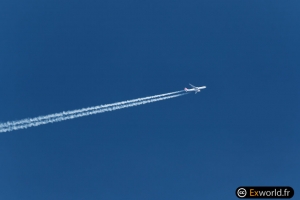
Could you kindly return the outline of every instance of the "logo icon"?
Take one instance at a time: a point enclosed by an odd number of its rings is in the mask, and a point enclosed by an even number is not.
[[[243,188],[239,188],[236,192],[236,193],[239,198],[244,198],[247,194],[247,193],[246,189]]]

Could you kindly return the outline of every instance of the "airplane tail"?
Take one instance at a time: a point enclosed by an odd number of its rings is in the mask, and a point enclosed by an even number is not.
[[[185,88],[183,89],[187,92],[188,91],[187,88]]]

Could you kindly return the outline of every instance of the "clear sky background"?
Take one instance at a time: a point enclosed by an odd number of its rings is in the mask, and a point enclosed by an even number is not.
[[[288,185],[295,189],[294,199],[299,198],[300,186],[299,136],[300,130],[300,91],[299,87],[300,63],[300,0],[278,1],[274,0],[228,1],[169,0],[123,1],[112,0],[92,1],[40,1],[2,0],[0,4],[0,121],[4,122],[43,115],[181,90],[190,83],[199,86],[206,85],[207,89],[199,93],[131,108],[0,134],[0,200],[24,200],[139,199],[149,200],[158,199],[208,199],[236,200],[235,189],[242,185]]]

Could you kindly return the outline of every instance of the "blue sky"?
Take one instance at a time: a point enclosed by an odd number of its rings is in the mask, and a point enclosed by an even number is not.
[[[32,117],[181,90],[189,84],[208,86],[203,92],[155,103],[37,127],[0,134],[0,199],[12,200],[27,199],[33,200],[76,199],[235,199],[235,189],[242,185],[287,185],[294,188],[296,197],[299,190],[299,149],[300,131],[299,100],[300,50],[299,1],[154,1],[19,1],[15,0],[0,2],[0,90],[1,94],[0,115],[1,122]]]

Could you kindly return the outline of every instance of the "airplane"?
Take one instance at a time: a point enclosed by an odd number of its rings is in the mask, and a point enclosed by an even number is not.
[[[195,91],[195,95],[196,93],[201,91],[201,89],[205,89],[207,87],[205,86],[198,87],[191,85],[193,84],[188,84],[192,86],[192,89],[189,89],[185,88],[183,89],[187,92],[190,92]]]

